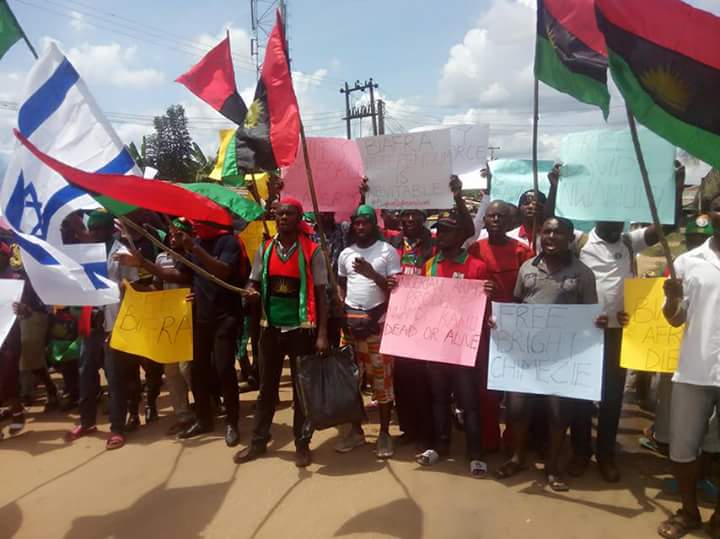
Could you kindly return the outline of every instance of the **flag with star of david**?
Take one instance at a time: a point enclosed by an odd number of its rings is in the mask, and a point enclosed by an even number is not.
[[[0,213],[11,227],[22,253],[23,264],[33,286],[44,303],[67,305],[104,305],[118,302],[118,286],[107,278],[107,255],[105,244],[86,244],[64,245],[61,233],[61,223],[73,211],[99,208],[98,203],[85,191],[72,185],[37,159],[23,145],[17,144],[0,189]],[[101,111],[74,67],[55,45],[51,44],[29,72],[21,96],[16,128],[42,151],[71,166],[88,171],[121,174],[141,174],[129,153]]]

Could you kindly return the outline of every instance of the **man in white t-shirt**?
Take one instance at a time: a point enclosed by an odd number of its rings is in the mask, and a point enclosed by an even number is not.
[[[373,399],[377,401],[380,418],[380,432],[377,442],[376,451],[378,458],[390,458],[393,454],[393,446],[389,431],[389,426],[394,399],[393,382],[393,358],[380,353],[381,328],[387,307],[388,293],[393,284],[392,277],[401,273],[400,256],[392,246],[381,239],[374,208],[362,204],[352,216],[352,227],[350,233],[350,245],[341,252],[338,261],[339,284],[345,307],[346,328],[343,332],[342,345],[352,345],[361,371],[366,372],[372,385]],[[366,442],[360,423],[353,425],[348,433],[336,446],[337,452],[348,452]]]
[[[656,228],[652,226],[624,233],[624,222],[598,222],[593,230],[577,242],[580,260],[594,272],[599,302],[608,318],[608,326],[605,330],[604,346],[603,391],[598,420],[596,457],[601,475],[608,482],[619,482],[620,475],[615,463],[615,445],[623,398],[626,370],[620,367],[620,356],[622,336],[622,323],[625,319],[624,312],[624,280],[637,276],[636,263],[636,254],[657,243],[659,239]],[[573,460],[567,472],[576,476],[582,475],[589,464],[592,454],[592,425],[593,405],[589,400],[576,407],[576,412],[572,425]]]
[[[717,312],[720,302],[720,192],[714,192],[703,201],[703,207],[712,222],[713,236],[702,245],[678,257],[674,263],[678,279],[665,282],[666,303],[662,309],[665,317],[673,327],[685,326],[678,367],[673,378],[670,427],[670,457],[674,464],[683,508],[660,525],[657,532],[664,537],[680,537],[703,526],[697,503],[696,482],[699,477],[697,458],[713,411],[720,405],[720,317]],[[711,537],[720,537],[720,498],[707,528]]]

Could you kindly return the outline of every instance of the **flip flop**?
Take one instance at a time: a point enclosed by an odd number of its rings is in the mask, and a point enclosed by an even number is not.
[[[470,472],[473,477],[479,479],[483,479],[487,478],[488,472],[488,468],[486,463],[482,461],[478,460],[472,460],[470,463]]]
[[[80,425],[78,425],[75,427],[66,434],[66,441],[70,442],[74,441],[84,436],[97,432],[97,427],[95,426],[85,428]]]
[[[668,519],[660,524],[658,528],[658,534],[667,539],[679,539],[689,533],[702,527],[702,521],[698,514],[697,518],[691,516],[681,509]]]
[[[566,492],[570,490],[567,484],[560,476],[552,474],[547,474],[547,482],[551,489],[556,492]]]
[[[125,442],[125,438],[122,434],[112,433],[106,442],[106,450],[113,450],[118,449],[124,446]]]
[[[511,477],[526,469],[526,466],[511,460],[506,462],[495,471],[495,476],[500,479],[506,479]]]

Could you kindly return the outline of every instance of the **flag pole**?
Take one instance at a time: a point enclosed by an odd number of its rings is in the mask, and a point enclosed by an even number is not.
[[[8,11],[14,22],[16,26],[19,30],[23,39],[28,47],[30,51],[36,60],[40,58],[39,57],[36,51],[18,20],[9,5],[7,0],[1,0],[6,6]]]
[[[537,207],[539,201],[539,189],[538,166],[538,134],[539,112],[539,81],[536,76],[534,79],[533,104],[533,124],[532,147],[532,163],[534,199]],[[537,209],[534,214],[531,231],[530,246],[534,253],[536,249],[536,233],[538,226]]]
[[[644,158],[637,131],[637,126],[632,112],[626,104],[627,116],[636,156],[640,170],[654,225],[659,238],[670,273],[672,280],[677,278],[669,245],[662,225],[660,222],[659,215],[656,204]]]
[[[200,275],[219,286],[243,296],[247,296],[251,294],[246,289],[232,285],[220,279],[203,268],[192,262],[182,255],[172,249],[156,238],[142,227],[136,224],[125,216],[116,216],[123,228],[128,227],[140,234],[158,248],[166,252],[176,259],[183,263]]]
[[[307,146],[304,125],[301,118],[299,120],[301,141],[308,184],[310,194],[317,225],[321,249],[323,253],[328,274],[328,279],[332,289],[332,297],[335,298],[337,294],[337,283],[331,262],[323,224],[320,215],[313,176]]]

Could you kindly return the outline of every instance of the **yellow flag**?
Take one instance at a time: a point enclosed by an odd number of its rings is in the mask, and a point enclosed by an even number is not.
[[[185,301],[190,289],[177,289],[152,292],[138,292],[128,285],[113,329],[110,344],[111,348],[148,358],[159,363],[170,363],[190,361],[193,357],[192,314],[191,304]]]
[[[263,240],[264,230],[262,221],[253,221],[240,233],[240,237],[243,241],[249,258],[251,262],[254,260],[255,255]],[[273,221],[266,221],[270,235],[273,236],[277,233],[276,223]]]
[[[666,320],[662,312],[664,301],[663,283],[665,278],[655,278],[651,279],[626,279],[624,296],[625,310],[630,316],[630,322],[623,332],[621,359],[621,367],[643,371],[671,373],[677,369],[680,347],[684,332],[684,327],[674,328]]]
[[[222,181],[222,176],[223,166],[228,146],[233,139],[235,129],[225,129],[219,131],[220,141],[220,145],[219,147],[217,161],[212,171],[208,177],[213,180],[218,181]]]

